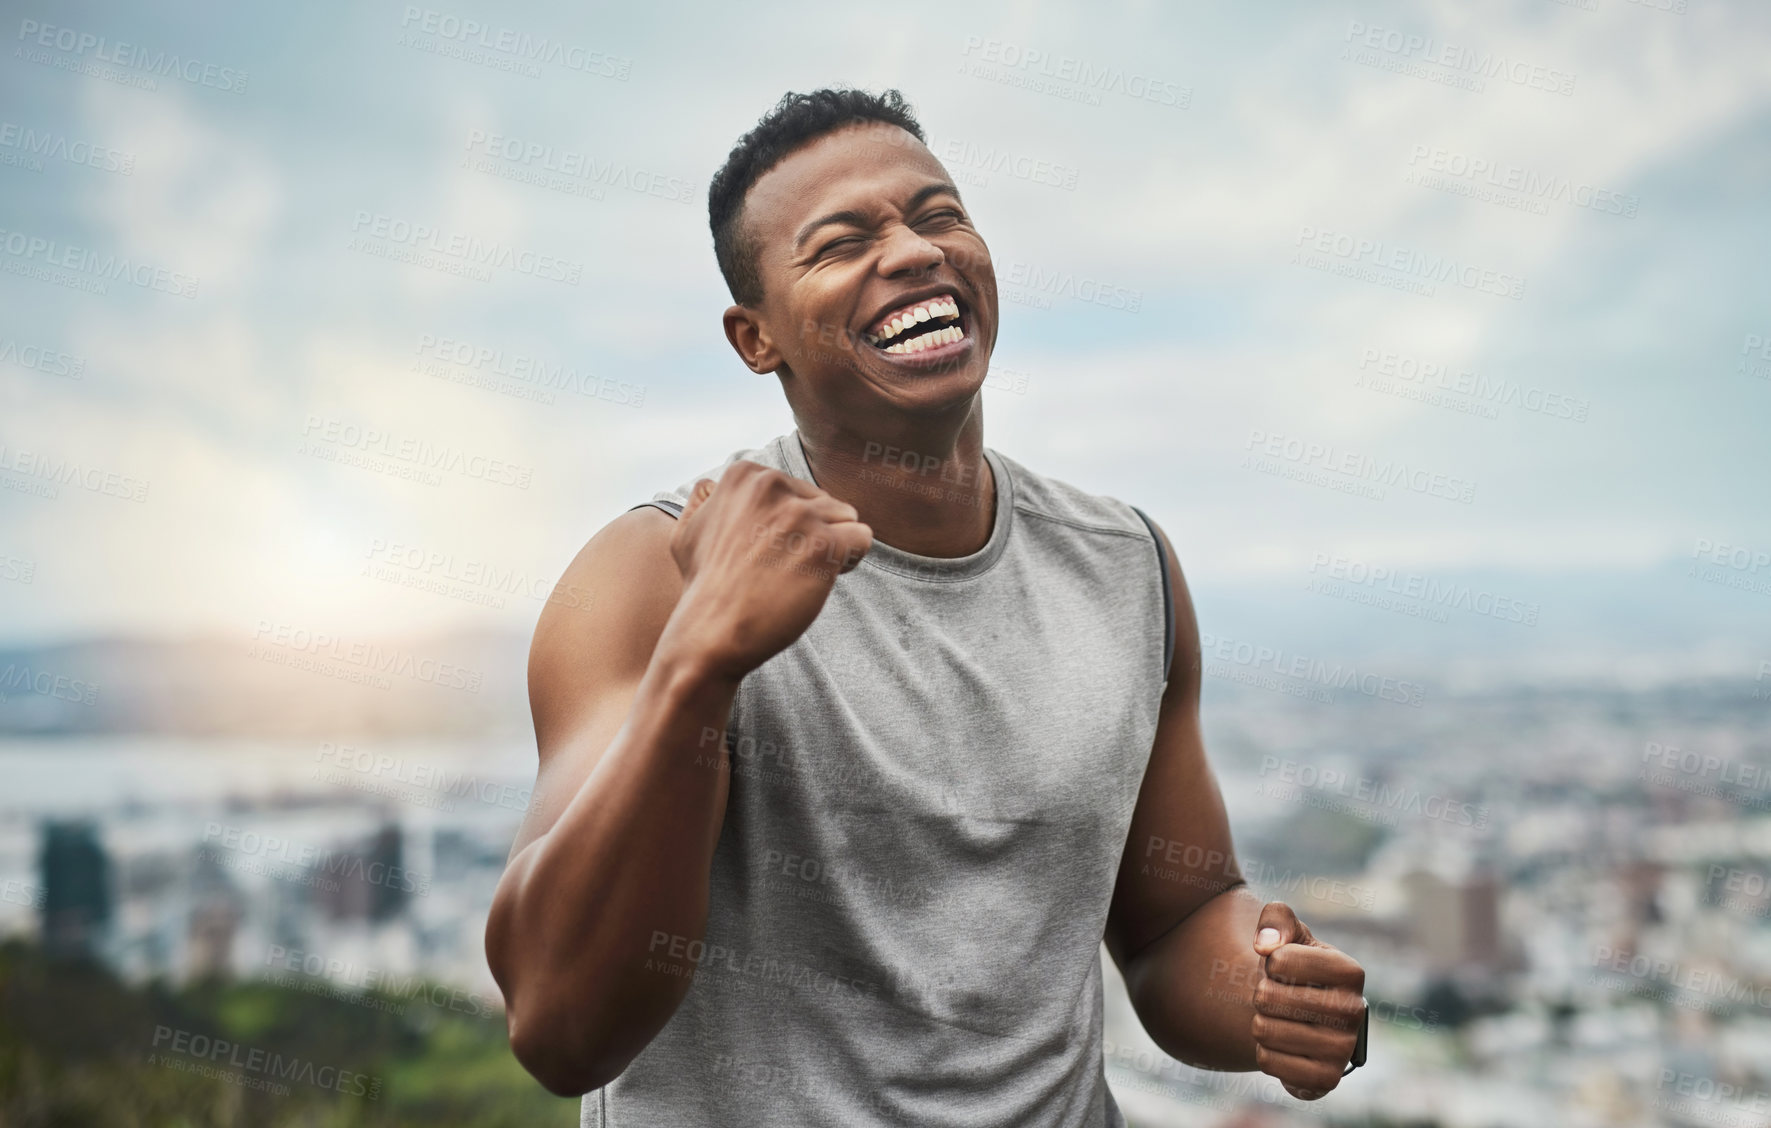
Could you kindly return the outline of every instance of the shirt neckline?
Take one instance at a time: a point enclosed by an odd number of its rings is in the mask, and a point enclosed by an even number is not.
[[[992,568],[1004,551],[1010,535],[1014,515],[1015,484],[1004,460],[986,446],[982,452],[991,469],[995,484],[995,510],[990,538],[977,552],[958,557],[934,557],[915,554],[875,539],[861,566],[930,582],[950,582],[968,579],[982,574]],[[779,436],[774,445],[783,463],[794,477],[817,485],[805,455],[799,433]]]

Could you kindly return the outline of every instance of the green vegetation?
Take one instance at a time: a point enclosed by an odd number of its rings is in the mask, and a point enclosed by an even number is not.
[[[500,1015],[480,1017],[431,1004],[424,994],[331,997],[267,983],[206,982],[175,990],[158,983],[132,989],[98,966],[50,961],[30,946],[14,941],[0,945],[0,1128],[342,1128],[445,1125],[466,1128],[568,1128],[578,1123],[578,1102],[548,1095],[510,1055]]]

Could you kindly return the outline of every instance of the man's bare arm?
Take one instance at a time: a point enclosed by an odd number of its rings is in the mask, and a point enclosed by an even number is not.
[[[1284,904],[1263,904],[1246,886],[1238,868],[1221,793],[1206,757],[1199,712],[1203,670],[1195,611],[1174,552],[1161,530],[1175,605],[1175,660],[1160,709],[1157,734],[1132,820],[1104,939],[1146,1032],[1172,1057],[1206,1069],[1263,1070],[1281,1079],[1295,1096],[1316,1097],[1333,1088],[1354,1049],[1364,972],[1349,957],[1314,939]]]
[[[540,757],[535,797],[495,896],[486,932],[488,963],[505,996],[513,1052],[546,1087],[561,1095],[588,1092],[617,1076],[667,1022],[690,988],[690,978],[644,970],[660,934],[685,943],[703,938],[711,861],[724,817],[729,778],[723,735],[741,676],[795,639],[818,613],[836,576],[829,559],[858,561],[871,539],[851,508],[811,486],[752,463],[737,463],[720,481],[700,484],[679,522],[651,509],[628,513],[600,532],[573,561],[563,581],[590,593],[589,607],[546,606],[538,624],[530,658],[530,691]],[[816,560],[759,551],[784,542],[819,546]]]

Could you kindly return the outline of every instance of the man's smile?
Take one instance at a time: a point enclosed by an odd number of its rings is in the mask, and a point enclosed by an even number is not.
[[[955,357],[968,350],[972,343],[972,324],[969,310],[954,288],[946,288],[904,302],[876,318],[861,336],[863,341],[885,354],[904,360],[914,358],[917,363],[930,363]]]

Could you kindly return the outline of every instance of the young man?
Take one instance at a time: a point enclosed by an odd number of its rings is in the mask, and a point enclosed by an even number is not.
[[[513,1051],[548,1089],[584,1097],[585,1125],[747,1128],[768,1125],[1123,1125],[1103,1075],[1100,946],[1104,939],[1147,1031],[1172,1056],[1211,1069],[1266,1071],[1305,1100],[1334,1088],[1361,1040],[1363,970],[1348,956],[1317,940],[1283,903],[1262,904],[1243,886],[1198,721],[1201,665],[1192,605],[1170,544],[1138,510],[1038,475],[983,445],[981,393],[998,325],[991,257],[950,180],[897,92],[822,91],[785,97],[736,147],[709,190],[716,255],[735,302],[723,315],[728,341],[751,372],[778,376],[798,429],[618,518],[587,543],[564,578],[595,593],[589,611],[545,609],[533,640],[529,683],[540,752],[537,806],[522,828],[487,927],[488,961],[506,997]]]

